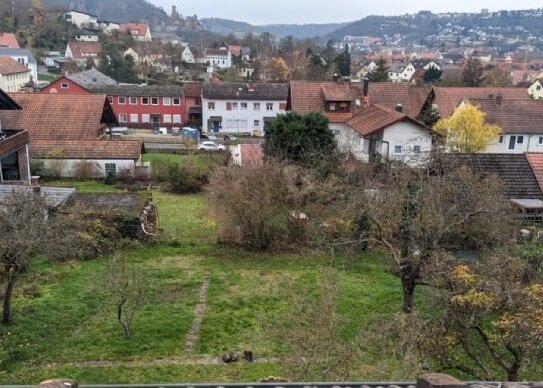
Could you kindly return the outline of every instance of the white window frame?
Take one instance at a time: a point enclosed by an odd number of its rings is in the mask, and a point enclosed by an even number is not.
[[[120,114],[119,115],[119,123],[127,123],[128,118],[127,115],[128,114],[122,113]],[[124,120],[123,118],[124,116]]]
[[[118,96],[118,104],[121,105],[126,105],[126,96]],[[123,99],[123,102],[121,102],[121,99]]]
[[[273,111],[273,108],[274,104],[272,103],[268,103],[270,102],[266,103],[266,111]]]
[[[181,104],[181,98],[179,97],[173,97],[172,100],[172,105],[176,106],[180,106]],[[176,100],[178,101],[176,104]]]
[[[174,114],[173,117],[172,122],[175,124],[181,124],[182,122],[182,116],[179,114]]]
[[[127,97],[129,98],[129,105],[137,105],[138,101],[137,97],[131,96]],[[134,99],[134,102],[131,101]]]
[[[67,89],[69,88],[69,84],[67,83],[61,83],[61,89]]]
[[[259,103],[253,103],[253,110],[256,111],[260,111],[261,107],[261,104]]]
[[[254,120],[253,125],[255,127],[260,127],[260,120]]]
[[[142,114],[142,123],[150,123],[150,114]]]
[[[163,117],[163,121],[165,124],[169,124],[172,123],[172,115],[170,114],[164,114]]]
[[[159,97],[150,97],[150,104],[154,106],[158,106],[160,102],[160,101]],[[153,103],[153,100],[157,101],[155,102],[157,103]]]
[[[163,105],[166,106],[170,106],[172,101],[171,102],[171,97],[163,97]]]
[[[248,103],[246,102],[240,102],[240,110],[247,110],[248,108]]]
[[[237,102],[232,102],[232,110],[238,110],[239,108],[239,103]]]
[[[130,115],[130,123],[139,123],[139,114],[135,113],[136,114],[132,113]]]
[[[149,97],[141,97],[141,104],[144,105],[149,105]],[[147,99],[147,103],[144,102],[144,99]]]
[[[403,146],[401,145],[395,145],[394,148],[394,154],[399,155],[403,153]]]
[[[112,171],[115,176],[117,175],[117,167],[116,163],[105,163],[104,165],[104,169],[106,176]]]

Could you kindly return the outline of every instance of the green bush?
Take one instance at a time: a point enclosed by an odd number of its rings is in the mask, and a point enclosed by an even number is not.
[[[155,161],[152,166],[152,178],[162,183],[163,190],[175,193],[193,193],[200,192],[204,185],[208,183],[208,174],[206,169],[196,166],[194,163],[190,162],[182,164],[168,161]]]

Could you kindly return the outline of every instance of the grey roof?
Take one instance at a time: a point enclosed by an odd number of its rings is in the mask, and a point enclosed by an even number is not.
[[[285,83],[286,84],[261,83],[257,84],[237,83],[224,83],[220,84],[203,84],[203,98],[212,99],[246,100],[280,100],[278,101],[287,100],[289,85]]]
[[[102,87],[115,85],[119,84],[115,80],[102,73],[95,69],[90,69],[79,73],[75,73],[65,76],[72,81],[83,87],[88,89],[94,87]]]
[[[41,187],[41,196],[45,198],[45,202],[49,208],[56,209],[64,203],[74,194],[76,190],[75,188],[53,187]],[[14,193],[29,193],[33,192],[33,188],[30,186],[18,185],[2,184],[0,187],[0,199],[8,196]]]
[[[503,183],[504,196],[509,199],[534,199],[543,200],[543,194],[528,160],[525,154],[444,154],[444,161],[445,168],[453,168],[465,166],[480,174],[489,176],[492,175],[497,176]]]
[[[121,85],[113,85],[93,87],[88,88],[94,92],[110,95],[131,96],[158,96],[183,97],[183,87],[178,85],[126,85]]]
[[[28,62],[34,64],[38,63],[37,62],[35,58],[31,52],[28,49],[0,47],[0,56],[24,56],[28,57]]]

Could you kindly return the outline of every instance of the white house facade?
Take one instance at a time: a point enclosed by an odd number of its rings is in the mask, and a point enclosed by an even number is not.
[[[222,69],[225,68],[232,68],[232,57],[231,52],[227,49],[210,49],[205,49],[204,58],[207,63],[211,66]]]
[[[94,27],[99,25],[97,16],[83,12],[73,10],[69,10],[64,13],[64,19],[69,22],[75,25],[79,28],[90,27]]]
[[[381,160],[398,161],[414,167],[418,166],[427,161],[433,148],[434,132],[423,124],[410,118],[402,113],[389,110],[380,106],[374,105],[363,109],[346,122],[330,124],[330,129],[335,133],[338,146],[342,151],[351,153],[356,158],[363,161],[369,161],[376,158]]]
[[[30,83],[31,79],[31,74],[30,69],[9,57],[0,58],[0,89],[7,92],[18,92],[26,85]]]
[[[181,56],[182,61],[186,63],[196,63],[195,57],[194,55],[188,46],[186,46],[183,50]]]
[[[543,97],[543,84],[541,80],[537,79],[528,87],[527,91],[530,96],[534,99],[542,99]]]
[[[30,74],[34,83],[36,83],[38,80],[37,61],[29,50],[25,49],[0,48],[0,57],[9,57],[13,59],[19,63],[25,66],[30,70]]]
[[[288,93],[288,84],[259,84],[251,85],[240,83],[225,83],[220,85],[210,84],[204,84],[202,94],[202,116],[203,130],[208,133],[248,134],[259,136],[264,136],[266,123],[280,114],[286,113],[286,104]]]

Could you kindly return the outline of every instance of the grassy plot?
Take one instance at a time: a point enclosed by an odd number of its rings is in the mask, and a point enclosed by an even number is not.
[[[154,200],[158,203],[161,227],[165,234],[178,238],[178,244],[165,244],[126,251],[120,254],[143,273],[148,284],[149,303],[137,314],[133,327],[133,337],[125,338],[117,321],[112,300],[103,285],[108,258],[81,262],[53,264],[37,260],[31,271],[21,278],[16,288],[14,303],[13,325],[6,327],[0,326],[0,384],[33,384],[46,379],[60,376],[74,378],[81,383],[144,383],[256,381],[269,375],[286,376],[285,365],[278,361],[286,355],[284,345],[266,331],[264,322],[273,323],[288,306],[285,284],[295,283],[297,291],[316,298],[318,269],[323,266],[330,267],[340,287],[338,310],[346,321],[342,331],[346,337],[354,336],[362,328],[378,331],[383,323],[400,310],[401,292],[399,279],[387,272],[387,264],[377,255],[369,254],[331,258],[329,254],[310,251],[291,253],[255,253],[235,248],[217,245],[217,228],[204,195],[177,195],[153,192]],[[383,358],[383,344],[375,344],[363,356],[352,378],[363,380],[383,378],[383,371],[391,371],[398,361]],[[185,351],[186,338],[192,324],[199,291],[205,274],[209,275],[210,282],[206,297],[205,313],[194,351],[190,354]],[[241,352],[251,349],[262,362],[253,363],[217,364],[216,359],[226,352]],[[97,182],[60,182],[84,191],[99,191],[110,187]]]

